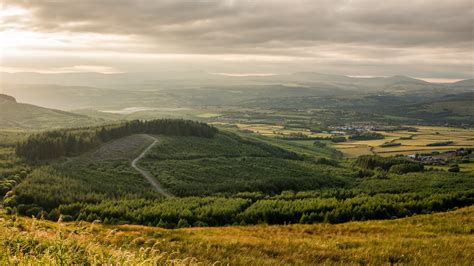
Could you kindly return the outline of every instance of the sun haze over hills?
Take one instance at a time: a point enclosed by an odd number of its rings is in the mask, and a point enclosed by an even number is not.
[[[170,0],[33,1],[5,0],[0,1],[0,236],[0,265],[20,264],[257,265],[398,264],[471,265],[473,260],[474,188],[474,8],[472,0],[357,1],[335,0],[208,0],[204,1]]]

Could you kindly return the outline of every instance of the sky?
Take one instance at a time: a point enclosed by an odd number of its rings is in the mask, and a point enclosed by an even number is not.
[[[470,0],[383,0],[195,0],[105,0],[55,1],[0,0],[0,71],[56,73],[65,72],[93,72],[108,73],[131,72],[180,71],[198,70],[213,73],[228,73],[232,75],[262,75],[308,71],[355,76],[381,76],[406,75],[432,81],[452,81],[474,77],[474,1]]]

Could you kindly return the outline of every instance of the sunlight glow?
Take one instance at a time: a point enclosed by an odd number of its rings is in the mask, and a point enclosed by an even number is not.
[[[28,13],[27,10],[17,7],[5,6],[2,4],[0,4],[0,21],[3,21],[5,18],[15,16],[22,16]]]

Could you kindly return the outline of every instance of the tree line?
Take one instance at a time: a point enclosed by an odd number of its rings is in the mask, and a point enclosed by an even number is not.
[[[40,160],[57,158],[63,156],[70,156],[79,154],[97,147],[102,143],[134,134],[144,133],[149,134],[159,134],[177,136],[193,136],[211,138],[219,131],[214,127],[197,121],[174,119],[160,119],[158,120],[145,121],[135,120],[126,122],[116,125],[111,125],[92,128],[88,128],[71,130],[58,130],[45,132],[32,135],[25,141],[19,142],[16,146],[16,154],[21,157],[31,160]]]
[[[355,166],[365,170],[369,170],[380,169],[384,171],[391,171],[402,174],[410,172],[417,172],[425,170],[423,164],[416,162],[410,161],[404,158],[388,157],[382,157],[374,155],[363,155],[358,157],[355,161]]]
[[[360,221],[376,219],[390,219],[450,210],[454,208],[468,206],[474,203],[474,190],[433,194],[406,193],[400,194],[379,194],[371,196],[366,194],[360,194],[352,197],[339,199],[335,197],[321,198],[285,199],[272,198],[256,200],[234,197],[192,197],[157,200],[138,199],[106,200],[96,203],[77,202],[61,205],[49,211],[35,204],[26,205],[22,204],[17,205],[15,209],[7,208],[7,211],[57,221],[61,216],[63,221],[99,221],[106,224],[137,224],[170,228],[176,228],[192,226],[213,226],[259,224],[319,223],[341,223],[351,221]]]

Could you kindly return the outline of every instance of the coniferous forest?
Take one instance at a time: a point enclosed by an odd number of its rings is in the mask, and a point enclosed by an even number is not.
[[[425,169],[423,164],[402,158],[387,158],[376,156],[362,156],[347,162],[336,161],[325,158],[316,159],[286,150],[280,147],[226,131],[219,131],[203,123],[181,120],[156,120],[147,122],[135,121],[105,127],[46,132],[34,135],[17,145],[17,152],[28,160],[49,159],[61,156],[73,156],[70,160],[42,167],[37,167],[5,196],[4,204],[9,212],[49,219],[99,221],[112,224],[131,223],[172,228],[192,226],[216,226],[236,224],[252,224],[317,223],[321,222],[338,223],[356,220],[388,219],[446,210],[474,204],[474,185],[472,173],[450,173]],[[131,142],[126,136],[141,133],[156,134],[159,143],[149,151],[140,163],[143,168],[148,170],[175,198],[164,199],[152,189],[143,177],[131,168],[129,160],[108,158],[109,154],[97,161],[87,159],[90,155],[73,157],[88,150]]]
[[[16,155],[32,160],[40,160],[57,158],[63,156],[69,156],[76,155],[97,147],[102,143],[134,134],[144,133],[151,134],[158,134],[176,136],[193,136],[211,138],[217,133],[217,129],[206,124],[189,120],[167,119],[162,119],[158,120],[144,121],[136,120],[122,123],[117,125],[105,126],[94,128],[88,128],[76,130],[64,130],[50,131],[33,135],[23,142],[17,144],[16,149]]]

